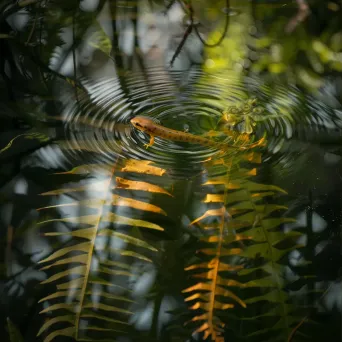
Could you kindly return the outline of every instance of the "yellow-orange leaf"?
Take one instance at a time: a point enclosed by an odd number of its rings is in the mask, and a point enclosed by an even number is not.
[[[127,198],[114,194],[112,196],[112,205],[117,206],[126,206],[137,209],[145,211],[148,211],[158,213],[166,216],[166,215],[165,211],[158,207],[149,203],[129,198]]]
[[[116,177],[116,187],[113,189],[117,188],[131,190],[148,191],[146,192],[160,193],[168,195],[172,197],[174,196],[166,190],[156,185],[151,184],[146,182],[129,180],[120,177]]]
[[[184,290],[182,290],[182,293],[185,293],[197,290],[206,290],[210,291],[211,289],[211,285],[208,283],[204,283],[200,282],[202,283],[197,283],[197,284],[188,288]]]
[[[236,305],[232,304],[224,304],[217,302],[215,302],[214,307],[216,309],[223,310],[235,308],[233,307]]]
[[[230,182],[228,177],[224,176],[222,177],[216,177],[204,183],[203,185],[225,185],[226,189],[239,189],[240,187],[240,185],[235,183]]]
[[[148,174],[159,176],[162,176],[166,171],[167,170],[151,165],[153,162],[149,160],[135,160],[131,159],[127,161],[126,160],[125,166],[121,168],[121,171],[126,172],[132,172]]]
[[[192,321],[207,320],[208,318],[208,313],[204,313],[204,314],[193,317],[191,320]]]
[[[255,168],[251,169],[252,170],[246,172],[246,175],[255,176],[257,174],[257,170],[258,169]]]
[[[127,225],[136,227],[140,227],[157,230],[162,231],[165,229],[156,224],[146,221],[137,219],[133,219],[115,214],[110,212],[103,217],[103,221],[112,222],[115,224],[123,225]]]
[[[185,301],[191,301],[195,299],[201,299],[205,301],[208,301],[208,293],[195,293],[195,294],[190,296],[185,299]]]
[[[89,252],[89,247],[90,249],[91,243],[89,242],[86,242],[68,247],[65,247],[55,252],[48,257],[38,262],[38,263],[42,263],[46,262],[51,261],[60,257],[70,252],[76,251]]]
[[[246,160],[252,163],[256,163],[260,164],[261,162],[261,160],[262,154],[257,152],[250,152],[242,155],[242,159]]]
[[[223,203],[224,201],[224,195],[222,194],[207,194],[203,202],[206,203]]]
[[[223,216],[226,212],[226,211],[225,207],[222,207],[218,209],[214,209],[208,210],[201,216],[195,220],[190,223],[190,225],[193,225],[197,223],[203,219],[212,216]]]
[[[221,236],[220,234],[216,234],[208,237],[204,237],[200,239],[203,241],[205,241],[211,243],[223,241],[225,244],[230,243],[237,241],[252,239],[249,236],[241,234],[233,235],[229,235]]]
[[[222,261],[217,261],[218,258],[214,258],[208,262],[203,263],[199,264],[195,264],[190,266],[184,269],[187,271],[195,269],[205,268],[209,268],[209,269],[217,266],[217,263],[219,262],[220,266],[220,271],[236,271],[242,269],[243,269],[243,265],[232,265],[224,263]]]
[[[239,248],[230,248],[232,249],[221,248],[220,251],[220,256],[238,255],[238,254],[242,253],[243,250]],[[201,249],[200,251],[205,254],[210,255],[216,255],[217,251],[212,249],[213,248],[207,248],[205,249]]]

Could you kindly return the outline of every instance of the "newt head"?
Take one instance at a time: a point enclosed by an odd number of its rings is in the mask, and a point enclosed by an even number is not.
[[[141,131],[148,131],[152,129],[155,124],[151,119],[140,116],[137,116],[130,120],[130,123],[136,128]]]

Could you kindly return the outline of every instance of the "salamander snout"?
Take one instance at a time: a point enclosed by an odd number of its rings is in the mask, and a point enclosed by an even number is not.
[[[130,122],[134,127],[138,128],[138,129],[142,127],[140,121],[138,117],[136,117],[132,119],[131,118]]]
[[[144,117],[138,116],[130,120],[130,123],[136,128],[142,131],[150,130],[148,129],[154,125],[154,124],[152,120]]]

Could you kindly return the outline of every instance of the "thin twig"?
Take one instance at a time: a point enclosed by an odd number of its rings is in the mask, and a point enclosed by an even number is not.
[[[35,15],[35,18],[32,26],[27,40],[25,44],[26,45],[28,45],[32,37],[33,33],[35,29],[36,24],[38,16],[38,10]]]
[[[298,329],[302,326],[305,321],[307,321],[308,317],[309,316],[305,316],[296,326],[291,332],[288,338],[288,342],[291,342],[293,340],[294,336]]]
[[[166,6],[166,7],[164,11],[164,15],[168,14],[167,13],[176,2],[178,0],[171,0]]]
[[[310,13],[310,9],[306,1],[307,0],[296,0],[298,7],[298,11],[296,15],[291,19],[290,20],[286,27],[285,31],[288,33],[289,33],[293,32],[295,28],[307,18]]]
[[[229,25],[229,19],[230,1],[228,0],[226,0],[226,13],[225,26],[222,34],[220,38],[216,43],[212,44],[210,44],[203,40],[203,38],[201,37],[199,32],[197,26],[195,26],[195,31],[197,36],[204,46],[212,48],[215,47],[219,46],[221,44],[227,33]]]
[[[291,332],[288,338],[287,342],[292,342],[293,339],[295,335],[298,330],[303,324],[304,323],[308,321],[310,316],[313,313],[311,312],[300,321],[294,328]],[[330,284],[327,289],[323,292],[322,296],[318,299],[318,301],[322,301],[322,300],[329,291],[332,286],[332,284]]]
[[[189,11],[190,20],[190,24],[189,25],[184,33],[183,37],[174,54],[170,62],[170,66],[172,67],[175,60],[177,58],[181,51],[187,39],[191,33],[194,26],[193,13],[194,13],[191,1],[189,1],[189,2],[186,6],[186,7]],[[184,6],[183,9],[184,11]]]
[[[182,7],[184,11],[189,12],[190,23],[185,32],[183,36],[182,40],[176,50],[170,62],[170,66],[172,67],[175,60],[178,56],[186,41],[189,36],[194,28],[195,32],[197,36],[204,46],[209,47],[215,47],[221,44],[227,33],[229,25],[229,17],[230,1],[226,0],[226,16],[225,25],[223,33],[220,38],[216,43],[212,44],[207,43],[201,36],[198,30],[198,26],[194,24],[194,12],[191,0],[188,0],[185,6],[180,0],[179,2]],[[172,1],[171,4],[172,4],[176,1]]]
[[[193,26],[194,25],[190,24],[184,34],[182,40],[178,46],[170,62],[170,66],[172,67],[175,60],[178,56],[182,49],[189,35],[191,34]]]

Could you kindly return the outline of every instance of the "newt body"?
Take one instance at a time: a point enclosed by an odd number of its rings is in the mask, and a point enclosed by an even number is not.
[[[184,132],[171,129],[160,125],[156,123],[152,120],[148,118],[140,116],[138,116],[130,120],[131,123],[134,127],[150,136],[149,144],[145,144],[146,149],[147,148],[153,145],[155,136],[165,139],[174,141],[194,143],[207,146],[220,146],[221,144],[209,139],[199,136]]]

